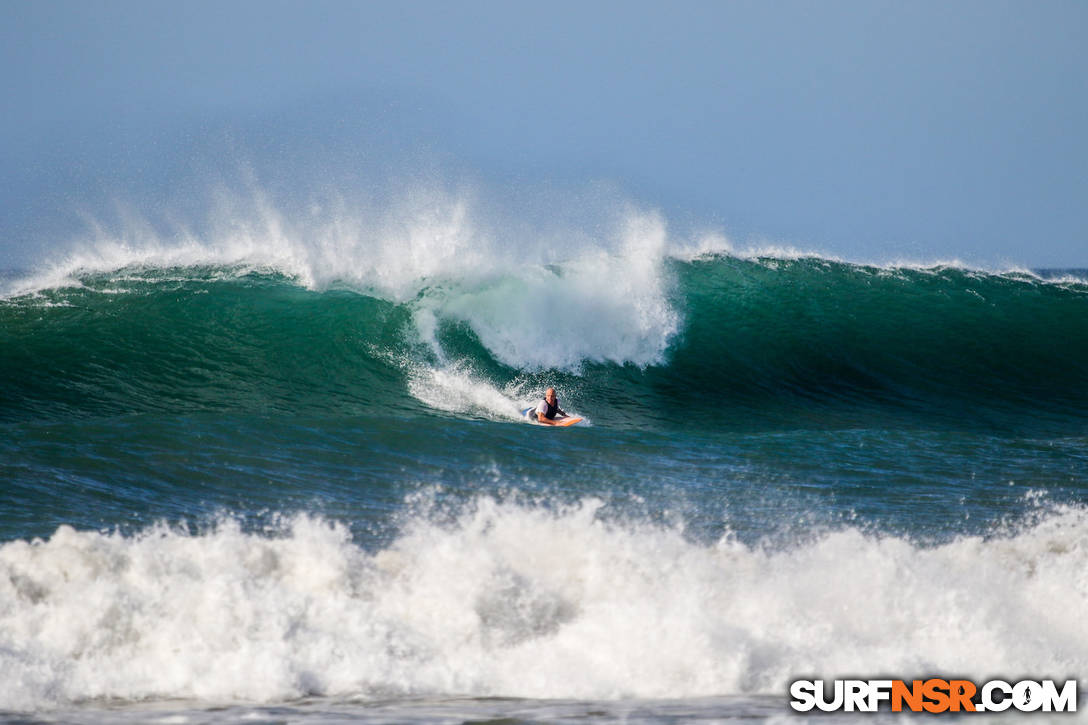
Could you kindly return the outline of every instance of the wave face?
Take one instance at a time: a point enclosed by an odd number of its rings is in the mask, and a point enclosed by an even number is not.
[[[97,698],[281,701],[309,695],[382,697],[441,694],[558,698],[679,697],[744,693],[782,694],[797,673],[830,679],[848,673],[926,674],[945,671],[977,679],[1082,673],[1088,664],[1088,632],[1083,617],[1053,615],[1084,611],[1088,524],[1083,509],[1058,509],[1020,530],[993,537],[960,537],[936,548],[846,527],[779,550],[745,546],[727,536],[713,543],[692,543],[679,529],[632,520],[607,521],[596,498],[556,509],[483,497],[452,514],[427,514],[425,501],[390,544],[371,553],[355,545],[344,526],[309,516],[294,517],[270,532],[246,533],[229,519],[199,534],[159,525],[131,537],[62,528],[46,540],[0,544],[0,695],[0,709],[31,709]]]
[[[955,267],[873,267],[823,259],[668,254],[652,229],[632,243],[548,264],[511,263],[397,276],[384,267],[359,276],[319,280],[281,261],[263,264],[155,257],[102,271],[79,266],[40,279],[11,284],[0,311],[0,419],[13,420],[158,411],[236,410],[261,414],[293,413],[414,415],[429,411],[510,420],[548,384],[557,384],[565,401],[594,420],[620,426],[775,427],[933,426],[1014,429],[1048,426],[1085,431],[1088,408],[1088,283],[1074,273],[1050,280],[1030,273],[990,273]]]
[[[817,259],[718,259],[693,262],[680,270],[686,326],[660,379],[687,407],[724,406],[806,420],[818,415],[853,426],[863,417],[866,428],[887,418],[944,423],[955,426],[1016,426],[1024,417],[1051,418],[1065,426],[1072,417],[1083,431],[1085,388],[1076,382],[1088,375],[1088,287],[1081,278],[1064,276],[1057,282],[1022,273],[993,274],[954,267],[922,268],[869,267]]]

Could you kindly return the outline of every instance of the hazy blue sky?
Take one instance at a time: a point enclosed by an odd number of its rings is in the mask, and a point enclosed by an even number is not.
[[[395,167],[395,160],[429,155],[484,179],[522,179],[560,187],[605,179],[668,217],[716,225],[739,243],[762,239],[868,260],[948,258],[1039,266],[1088,266],[1088,2],[658,2],[522,3],[500,2],[0,2],[3,113],[0,117],[0,266],[33,262],[38,247],[74,224],[73,210],[127,197],[138,206],[201,184],[192,159],[206,165],[229,146],[261,168],[295,169],[275,182],[282,188],[333,161]]]

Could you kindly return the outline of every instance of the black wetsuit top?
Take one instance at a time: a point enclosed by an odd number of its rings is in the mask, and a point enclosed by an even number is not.
[[[556,403],[553,405],[548,403],[546,397],[544,400],[546,407],[545,417],[549,419],[554,419],[560,410],[558,403],[558,398],[556,398]]]

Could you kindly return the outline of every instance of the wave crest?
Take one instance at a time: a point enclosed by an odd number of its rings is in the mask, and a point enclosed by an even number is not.
[[[1081,432],[1088,404],[1088,284],[1076,270],[1049,277],[1023,272],[992,273],[958,267],[866,266],[809,255],[759,256],[759,251],[731,252],[724,237],[674,241],[660,215],[632,210],[594,237],[505,236],[474,221],[468,202],[428,198],[410,226],[365,227],[345,221],[303,233],[272,213],[265,225],[220,236],[215,244],[103,242],[90,256],[73,256],[41,278],[11,284],[0,306],[0,392],[13,403],[1,415],[238,408],[267,411],[330,410],[353,414],[371,407],[409,412],[432,409],[504,420],[548,385],[562,385],[565,399],[581,398],[581,410],[602,421],[729,427],[744,421],[761,426],[947,425],[1007,429],[1039,424]]]

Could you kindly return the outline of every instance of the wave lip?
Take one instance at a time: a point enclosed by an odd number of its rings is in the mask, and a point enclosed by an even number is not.
[[[781,549],[750,548],[728,538],[709,545],[691,542],[679,531],[634,521],[604,523],[597,499],[559,509],[481,498],[450,523],[417,514],[389,546],[371,554],[353,544],[344,526],[311,517],[294,517],[280,533],[245,533],[229,520],[198,536],[159,525],[134,537],[59,529],[49,540],[0,545],[0,671],[9,685],[0,695],[0,709],[34,710],[99,698],[282,701],[303,696],[471,695],[546,698],[684,697],[783,692],[789,679],[804,675],[953,673],[982,681],[997,675],[1078,673],[1087,666],[1088,631],[1078,617],[1055,619],[1053,611],[1082,611],[1088,602],[1088,551],[1083,547],[1088,519],[1083,509],[1059,509],[1016,532],[990,538],[964,537],[934,548],[846,527]]]

